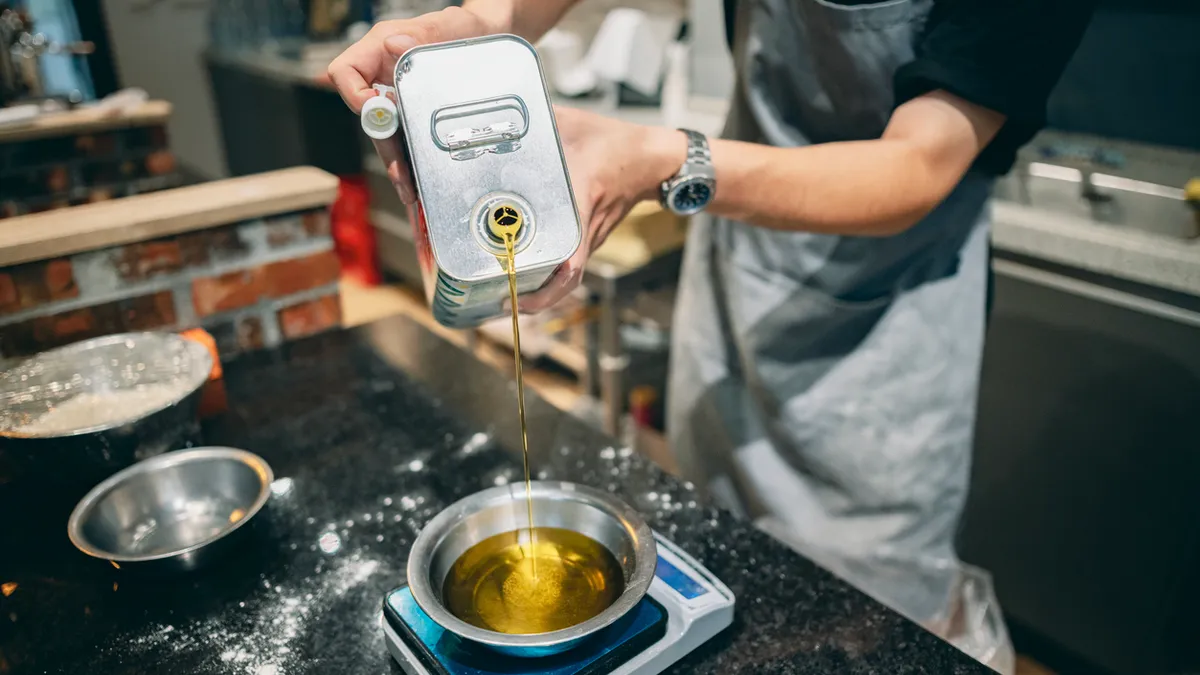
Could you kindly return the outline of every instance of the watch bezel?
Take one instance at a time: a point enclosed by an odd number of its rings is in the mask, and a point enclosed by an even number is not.
[[[678,215],[685,216],[693,215],[702,211],[710,204],[715,194],[715,180],[706,176],[696,175],[677,176],[668,181],[664,187],[663,203],[669,210]],[[698,183],[706,185],[709,189],[709,196],[702,204],[697,207],[686,209],[676,208],[675,199],[682,188]]]

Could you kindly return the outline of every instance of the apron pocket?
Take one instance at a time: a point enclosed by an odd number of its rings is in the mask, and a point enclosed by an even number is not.
[[[904,273],[904,266],[896,265],[895,240],[861,237],[844,237],[803,232],[776,231],[735,222],[725,222],[728,237],[718,248],[718,254],[727,261],[732,273],[757,279],[745,283],[783,289],[788,293],[811,293],[814,301],[833,307],[852,309],[888,302],[901,288],[898,276]]]
[[[747,381],[752,384],[760,404],[776,411],[781,402],[809,389],[842,359],[855,351],[870,334],[892,304],[893,296],[887,295],[863,301],[842,300],[802,284],[793,279],[767,271],[750,269],[738,264],[725,265],[725,281],[732,327],[742,359]]]

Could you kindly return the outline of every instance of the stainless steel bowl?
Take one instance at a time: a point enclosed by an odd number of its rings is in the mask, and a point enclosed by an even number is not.
[[[544,656],[568,650],[626,615],[647,593],[657,566],[657,548],[651,529],[635,510],[609,494],[571,482],[533,482],[534,526],[570,529],[582,533],[608,548],[622,567],[625,582],[624,591],[607,610],[584,622],[562,630],[532,635],[511,635],[483,629],[458,619],[443,606],[441,590],[448,572],[461,555],[472,546],[492,536],[528,526],[524,483],[487,489],[460,500],[442,511],[421,531],[410,552],[407,571],[408,584],[418,605],[434,622],[462,638],[510,655],[529,657]]]
[[[117,567],[179,571],[194,570],[234,545],[234,533],[244,532],[246,524],[267,504],[274,473],[265,461],[251,452],[217,447],[178,451],[148,459],[115,474],[92,489],[77,505],[68,520],[68,535],[73,544],[85,554],[115,563]]]
[[[111,335],[50,350],[6,366],[0,373],[0,484],[27,475],[41,483],[72,479],[82,486],[73,498],[101,479],[137,461],[197,441],[200,390],[212,371],[212,357],[204,346],[171,333],[144,332]]]

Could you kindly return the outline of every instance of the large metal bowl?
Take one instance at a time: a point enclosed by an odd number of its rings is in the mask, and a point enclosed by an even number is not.
[[[647,593],[657,566],[657,548],[651,529],[634,509],[608,494],[573,482],[532,482],[534,526],[572,529],[607,547],[621,565],[624,576],[624,591],[609,608],[591,619],[562,630],[530,635],[511,635],[483,629],[460,620],[443,606],[441,589],[453,564],[472,546],[492,536],[528,526],[524,483],[487,489],[460,500],[442,511],[421,531],[410,553],[407,571],[408,583],[417,604],[438,625],[466,640],[513,656],[540,657],[568,650],[626,615]]]
[[[142,459],[198,441],[197,414],[201,388],[211,373],[212,357],[204,346],[171,333],[144,332],[110,335],[50,350],[6,366],[0,373],[0,484],[28,475],[40,483],[70,481],[82,486],[73,497],[105,477]],[[52,423],[45,422],[49,413],[68,411],[72,405],[76,410]]]
[[[251,452],[228,448],[200,448],[173,452],[148,459],[117,473],[92,489],[76,506],[68,521],[68,538],[82,553],[115,563],[120,569],[135,568],[141,571],[188,571],[198,568],[236,543],[234,536],[267,504],[274,473],[265,461]]]

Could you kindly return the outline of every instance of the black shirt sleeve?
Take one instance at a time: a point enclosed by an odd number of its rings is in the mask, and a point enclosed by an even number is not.
[[[934,90],[942,89],[973,103],[1004,114],[1008,120],[975,162],[975,169],[999,176],[1011,170],[1018,149],[1045,125],[1047,98],[1079,45],[1097,0],[938,0],[917,46],[915,60],[899,69],[895,78],[896,106]]]

